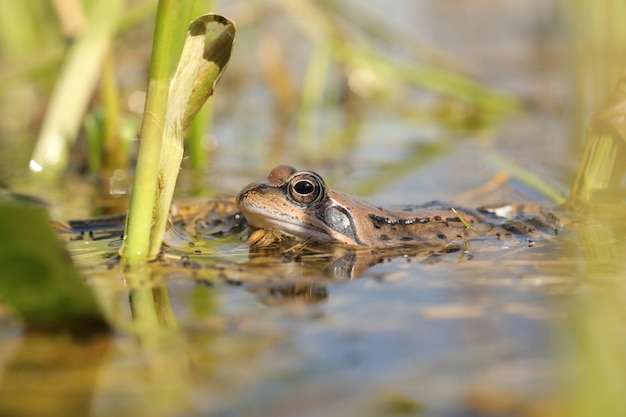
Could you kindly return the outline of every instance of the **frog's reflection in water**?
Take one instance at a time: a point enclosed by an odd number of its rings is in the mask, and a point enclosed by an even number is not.
[[[327,300],[329,296],[327,286],[337,281],[357,279],[363,276],[366,271],[378,264],[397,258],[404,258],[408,261],[415,260],[422,263],[438,262],[441,257],[454,252],[462,253],[463,241],[459,244],[406,246],[401,248],[377,249],[339,245],[312,245],[287,239],[264,246],[250,245],[248,259],[244,264],[243,274],[258,273],[268,277],[264,282],[256,282],[246,285],[247,289],[258,296],[259,300],[265,304],[273,306],[293,302],[311,304]]]
[[[433,216],[434,220],[418,225],[411,223],[412,230],[425,232],[425,228],[438,237],[434,239],[427,239],[422,236],[404,240],[400,235],[407,231],[406,227],[394,223],[378,225],[378,231],[399,239],[385,240],[369,246],[342,243],[338,241],[323,243],[313,235],[303,242],[287,236],[275,227],[267,229],[250,228],[232,199],[219,199],[190,204],[177,204],[173,209],[170,227],[164,240],[170,248],[186,251],[191,244],[202,257],[201,246],[227,238],[248,242],[235,248],[235,253],[243,249],[247,254],[247,260],[233,265],[226,254],[226,267],[207,265],[201,259],[199,267],[223,269],[226,283],[243,284],[261,297],[262,301],[273,305],[296,299],[308,302],[325,300],[328,296],[327,291],[320,291],[327,281],[359,279],[368,269],[384,261],[401,257],[423,263],[436,263],[445,258],[453,262],[466,261],[472,258],[472,251],[468,251],[469,246],[478,245],[496,254],[504,248],[530,246],[548,236],[555,236],[560,228],[560,220],[552,211],[536,206],[499,206],[497,214],[483,208],[479,219],[470,216],[471,210],[459,211]],[[406,206],[401,209],[406,212],[415,209],[422,213],[426,210],[434,210],[442,204],[419,206]],[[445,217],[463,232],[443,234],[436,232],[450,229]],[[471,226],[467,220],[474,219]]]
[[[314,304],[328,299],[328,291],[326,285],[310,282],[299,283],[291,282],[289,283],[280,283],[252,285],[248,287],[248,291],[256,294],[261,302],[270,306],[276,306],[295,301],[305,304]]]

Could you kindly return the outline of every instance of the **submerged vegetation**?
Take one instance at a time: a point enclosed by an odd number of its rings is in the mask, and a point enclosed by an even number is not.
[[[324,397],[323,414],[438,413],[559,416],[624,415],[626,406],[620,391],[624,384],[623,284],[626,219],[624,183],[626,84],[626,32],[621,29],[626,9],[618,0],[554,2],[556,18],[526,31],[549,39],[532,44],[552,60],[575,57],[567,97],[550,92],[534,78],[528,91],[498,78],[496,69],[464,65],[462,56],[423,42],[403,20],[417,5],[394,6],[383,12],[366,2],[287,0],[225,4],[196,0],[76,0],[49,2],[0,2],[0,186],[0,297],[11,313],[0,308],[0,351],[8,339],[20,338],[14,354],[3,362],[5,380],[29,381],[40,368],[57,394],[36,393],[39,403],[15,394],[23,385],[0,384],[0,414],[95,415],[130,415],[132,392],[120,393],[116,382],[136,383],[136,401],[145,414],[174,415],[183,402],[202,412],[241,414],[256,400],[267,415],[289,414],[296,404],[311,404]],[[481,206],[485,196],[561,205],[568,222],[566,233],[543,244],[503,242],[496,250],[487,243],[467,243],[462,254],[354,251],[344,248],[277,251],[252,247],[238,239],[243,224],[230,199],[196,200],[170,207],[177,183],[179,197],[230,195],[271,166],[285,162],[318,166],[347,191],[405,204],[429,193]],[[549,360],[558,370],[548,376],[525,364]],[[593,110],[578,170],[572,161],[581,147],[580,135]],[[50,222],[47,211],[54,220],[112,214],[80,223]],[[548,347],[536,341],[546,329],[558,334]],[[9,333],[16,317],[26,331],[22,337]],[[115,370],[98,385],[95,376],[108,367]],[[104,398],[94,409],[89,400],[97,389]],[[516,76],[542,66],[535,62],[509,75]],[[528,151],[538,155],[536,165],[520,155]],[[553,104],[574,97],[572,109]],[[72,394],[79,401],[62,403],[55,399]],[[568,129],[549,129],[562,123],[569,110]],[[73,264],[53,233],[66,242]],[[517,367],[531,375],[515,381]],[[563,80],[564,66],[549,69]],[[217,96],[204,104],[222,77]],[[341,376],[341,387],[325,382]],[[541,167],[551,157],[554,167]]]

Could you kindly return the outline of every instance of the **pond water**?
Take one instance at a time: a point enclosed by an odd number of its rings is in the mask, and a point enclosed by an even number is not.
[[[567,416],[574,388],[562,381],[573,374],[592,385],[594,371],[571,369],[568,355],[579,355],[586,364],[584,341],[597,335],[586,322],[576,321],[577,309],[602,322],[606,313],[588,300],[599,290],[608,307],[621,304],[610,295],[622,291],[624,216],[603,214],[583,220],[575,216],[558,236],[536,239],[473,240],[467,250],[433,255],[425,252],[391,253],[372,259],[370,252],[326,248],[296,256],[280,251],[258,252],[238,233],[222,239],[200,239],[184,232],[174,237],[162,260],[128,272],[115,261],[124,220],[117,219],[92,231],[63,230],[58,233],[116,330],[114,337],[78,342],[63,336],[22,335],[14,318],[4,312],[0,332],[1,372],[0,407],[7,415],[178,416],[339,416]],[[348,115],[330,104],[316,111],[313,141],[298,142],[312,132],[298,129],[295,111],[285,121],[276,115],[271,89],[258,73],[249,74],[260,56],[258,37],[264,37],[264,47],[287,37],[284,52],[300,85],[308,58],[298,49],[304,35],[278,17],[263,27],[237,3],[218,11],[240,22],[237,47],[216,97],[215,139],[210,170],[198,176],[185,161],[177,190],[177,204],[199,207],[211,196],[234,196],[248,182],[261,179],[278,162],[314,169],[322,174],[331,188],[354,194],[380,205],[415,204],[439,199],[468,207],[504,202],[530,202],[552,207],[557,204],[533,182],[534,177],[559,196],[566,196],[578,162],[576,137],[566,104],[574,91],[565,64],[568,52],[558,29],[557,1],[497,2],[483,0],[471,7],[450,2],[367,2],[366,10],[385,13],[393,28],[416,42],[394,53],[405,59],[422,41],[431,46],[431,62],[443,62],[523,101],[525,105],[492,122],[478,122],[452,102],[439,102],[419,89],[393,88],[359,104],[356,139],[338,135]],[[126,203],[123,196],[114,209],[103,210],[92,186],[80,180],[55,189],[23,187],[51,201],[50,210],[55,220],[92,216],[103,211],[123,212]],[[610,250],[593,250],[589,238],[604,241]],[[281,119],[289,127],[281,139]]]
[[[547,405],[558,409],[555,334],[565,313],[562,297],[575,289],[583,267],[577,257],[566,256],[568,246],[577,240],[570,232],[529,244],[526,238],[472,240],[467,250],[433,255],[432,248],[389,251],[372,257],[371,249],[316,247],[293,254],[285,250],[254,250],[238,236],[207,241],[180,230],[161,262],[130,273],[109,259],[115,257],[123,224],[117,220],[109,227],[82,234],[75,230],[60,232],[113,323],[124,331],[104,348],[97,342],[98,367],[92,370],[98,377],[91,398],[92,415],[128,415],[138,413],[153,415],[405,415],[479,415],[501,406],[500,412],[513,415],[519,408]],[[140,312],[145,305],[157,310],[158,324]]]

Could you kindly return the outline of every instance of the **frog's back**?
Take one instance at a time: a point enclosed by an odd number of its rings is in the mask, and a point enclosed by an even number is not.
[[[458,208],[446,203],[432,202],[422,205],[407,205],[391,207],[373,207],[368,214],[366,219],[361,221],[359,235],[362,243],[373,246],[390,246],[412,242],[425,243],[444,243],[481,237],[509,238],[515,235],[529,235],[557,234],[559,229],[559,218],[553,213],[538,206],[520,206],[510,205],[494,207],[483,207],[476,209]]]
[[[460,209],[454,211],[452,206],[440,203],[430,203],[425,205],[390,207],[371,207],[367,210],[363,210],[360,219],[357,223],[358,235],[362,243],[368,246],[405,244],[410,242],[431,243],[438,243],[462,239],[468,235],[468,229],[464,223],[471,225],[477,224],[484,221],[484,217],[474,210]]]

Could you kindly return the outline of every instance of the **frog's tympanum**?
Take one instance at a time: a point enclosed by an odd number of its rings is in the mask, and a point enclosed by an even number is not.
[[[237,205],[252,228],[277,230],[301,240],[323,243],[341,243],[349,245],[386,247],[418,243],[441,243],[487,235],[502,238],[518,234],[537,234],[537,228],[554,233],[558,232],[558,219],[549,212],[530,218],[521,209],[508,206],[495,208],[463,209],[440,203],[432,203],[416,206],[403,206],[397,209],[377,207],[346,194],[330,190],[326,186],[321,176],[312,171],[299,171],[292,167],[283,165],[273,169],[266,180],[247,185],[237,197]]]

